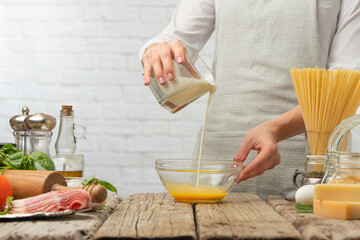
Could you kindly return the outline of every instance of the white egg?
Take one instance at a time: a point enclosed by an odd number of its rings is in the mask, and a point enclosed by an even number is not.
[[[300,204],[306,205],[313,206],[314,190],[315,185],[305,185],[301,187],[297,190],[297,191],[295,195],[295,199],[297,203],[302,203]]]

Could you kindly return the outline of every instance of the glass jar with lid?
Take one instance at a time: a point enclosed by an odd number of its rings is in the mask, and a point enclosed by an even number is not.
[[[50,144],[51,138],[53,134],[52,131],[56,125],[56,118],[48,114],[40,113],[29,115],[29,116],[25,118],[25,124],[30,131],[30,136],[31,152],[35,152],[38,151],[42,152],[46,154],[50,157]]]
[[[317,184],[321,182],[324,176],[326,171],[325,166],[326,166],[327,158],[325,155],[313,155],[309,145],[309,132],[312,137],[317,136],[325,137],[327,132],[322,132],[314,133],[314,131],[306,131],[305,135],[306,145],[305,169],[305,171],[300,170],[296,168],[293,178],[293,183],[295,188],[297,189],[304,185]]]
[[[22,108],[22,115],[17,115],[11,118],[9,122],[11,127],[14,131],[15,142],[17,147],[27,155],[29,155],[31,152],[40,151],[46,154],[50,157],[50,152],[49,147],[52,134],[52,131],[56,125],[56,120],[53,116],[46,114],[42,113],[38,113],[29,115],[30,109],[26,106]]]
[[[14,131],[13,133],[15,140],[17,148],[19,148],[22,152],[23,150],[26,155],[30,154],[31,149],[30,138],[30,129],[26,126],[25,121],[25,120],[29,115],[30,111],[28,107],[24,106],[22,109],[22,114],[20,115],[16,115],[11,118],[9,122],[11,127]]]
[[[342,121],[335,129],[330,137],[328,145],[328,150],[326,168],[326,172],[324,177],[321,183],[342,184],[360,184],[360,115],[354,115]]]

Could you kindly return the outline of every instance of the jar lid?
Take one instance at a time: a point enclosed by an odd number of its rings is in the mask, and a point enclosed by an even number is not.
[[[56,125],[56,118],[50,115],[42,113],[38,113],[36,114],[30,115],[26,117],[24,121],[27,128],[31,130],[50,131],[54,129]]]
[[[328,146],[328,153],[334,152],[341,153],[340,155],[344,155],[344,153],[360,153],[360,115],[354,115],[348,118],[347,118],[340,123],[334,130],[331,135],[329,139]]]
[[[16,115],[11,118],[9,122],[11,127],[14,131],[27,131],[29,130],[25,123],[25,119],[29,116],[29,111],[30,111],[28,107],[24,106],[22,109],[22,115]]]

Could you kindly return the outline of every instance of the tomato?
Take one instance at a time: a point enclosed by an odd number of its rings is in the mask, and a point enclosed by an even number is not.
[[[12,196],[12,188],[9,182],[4,176],[0,174],[0,211],[3,211],[6,205],[6,201],[7,197]]]

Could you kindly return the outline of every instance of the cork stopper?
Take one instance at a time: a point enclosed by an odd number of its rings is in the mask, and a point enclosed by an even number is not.
[[[62,105],[62,112],[63,116],[71,116],[72,114],[72,106],[66,105]]]

